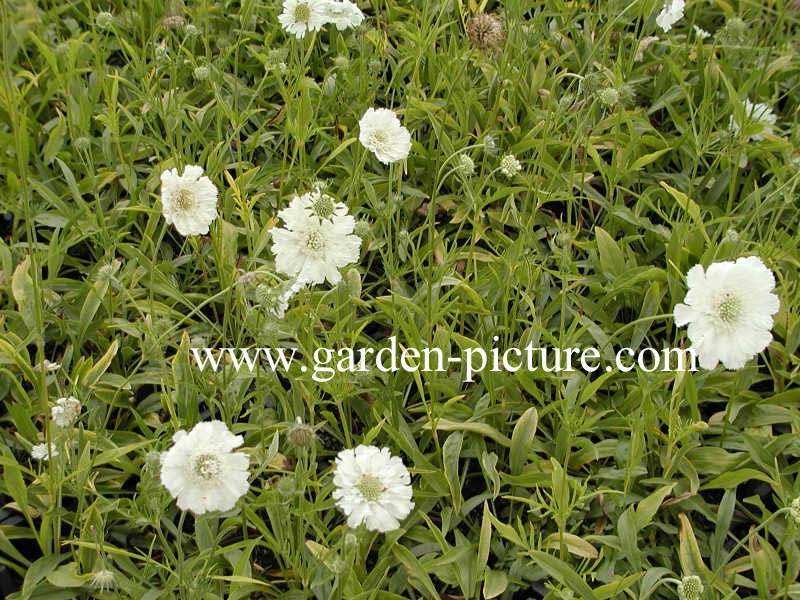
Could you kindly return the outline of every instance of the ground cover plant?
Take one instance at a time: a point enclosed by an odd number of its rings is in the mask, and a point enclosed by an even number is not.
[[[800,266],[800,6],[793,0],[451,0],[167,1],[6,0],[0,7],[3,70],[0,79],[0,436],[0,587],[13,600],[89,598],[200,599],[715,599],[800,597],[800,335],[798,273]]]

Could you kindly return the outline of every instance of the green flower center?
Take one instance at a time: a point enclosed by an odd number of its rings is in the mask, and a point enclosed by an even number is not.
[[[358,489],[364,499],[370,502],[374,502],[380,499],[381,496],[386,489],[382,481],[377,476],[366,474],[362,475],[355,487]]]
[[[739,299],[730,294],[726,294],[719,303],[717,307],[717,314],[720,319],[727,324],[731,324],[737,321],[742,312],[742,306]]]
[[[311,10],[308,3],[302,2],[296,5],[294,12],[294,20],[297,22],[308,22],[310,18],[311,14]]]
[[[330,218],[334,213],[335,204],[333,199],[330,195],[324,194],[320,194],[319,198],[314,201],[312,205],[312,210],[316,216],[322,219]]]
[[[222,465],[220,460],[216,455],[209,453],[204,453],[196,456],[192,462],[191,469],[194,475],[200,480],[206,482],[210,482],[218,478],[222,471]]]
[[[195,200],[194,195],[190,190],[184,189],[180,189],[175,196],[174,201],[175,206],[180,210],[185,212],[190,210],[193,208]]]

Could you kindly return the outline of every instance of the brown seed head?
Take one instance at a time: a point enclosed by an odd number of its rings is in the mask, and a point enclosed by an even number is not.
[[[466,33],[473,46],[482,50],[490,49],[494,50],[498,50],[505,40],[506,36],[502,19],[494,13],[480,13],[469,18],[466,23]]]
[[[171,15],[166,17],[162,21],[162,27],[166,29],[178,29],[184,26],[185,20],[183,16],[179,15]]]

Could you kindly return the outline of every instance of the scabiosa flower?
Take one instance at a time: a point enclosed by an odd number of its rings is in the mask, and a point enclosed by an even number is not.
[[[165,42],[160,42],[155,45],[154,54],[156,62],[163,65],[170,63],[171,57],[167,46]]]
[[[455,172],[464,177],[468,177],[472,176],[475,172],[475,164],[469,155],[465,154],[461,154],[456,161]]]
[[[665,32],[669,32],[673,25],[684,16],[685,0],[667,0],[662,10],[656,18],[656,24]]]
[[[683,303],[677,304],[674,309],[675,326],[688,325],[688,336],[703,368],[712,370],[720,361],[728,369],[741,369],[748,360],[766,348],[772,339],[771,330],[773,323],[772,315],[779,310],[779,298],[771,292],[775,285],[774,276],[758,257],[744,257],[734,261],[713,262],[705,272],[701,265],[695,265],[687,274],[688,292]]]
[[[108,569],[104,566],[93,572],[88,582],[93,589],[103,592],[114,588],[116,584],[116,576],[114,572]]]
[[[293,198],[288,207],[278,213],[289,228],[298,228],[303,226],[306,221],[311,218],[337,220],[344,218],[346,220],[353,220],[353,216],[347,216],[348,208],[344,203],[336,201],[334,197],[324,192],[324,186],[316,184],[314,190]]]
[[[161,194],[162,210],[167,224],[174,224],[179,233],[184,236],[208,233],[210,224],[217,216],[217,202],[218,190],[208,177],[203,175],[202,167],[188,164],[180,177],[176,168],[164,171],[161,175]]]
[[[699,39],[706,39],[710,37],[711,35],[709,32],[703,29],[697,25],[693,25],[693,29],[696,35]]]
[[[613,87],[605,87],[598,91],[597,94],[598,100],[605,106],[610,108],[616,105],[620,100],[620,94],[617,88]]]
[[[800,526],[800,495],[791,502],[789,509],[789,513],[790,517],[799,528]]]
[[[494,136],[487,132],[483,139],[483,151],[488,155],[493,156],[498,153],[497,144]]]
[[[683,577],[681,581],[677,586],[677,592],[680,600],[701,600],[704,591],[704,587],[700,578],[700,577],[693,575]]]
[[[502,19],[494,13],[480,13],[469,18],[466,23],[465,27],[467,36],[474,47],[483,50],[498,50],[505,40],[506,36]]]
[[[55,457],[59,454],[58,451],[53,443],[49,443],[49,449],[47,443],[40,443],[32,446],[30,453],[32,458],[39,461],[48,460],[49,456]]]
[[[741,123],[736,116],[730,116],[730,129],[738,136],[742,130],[750,133],[748,139],[757,141],[765,139],[763,134],[773,134],[773,126],[776,122],[777,118],[768,105],[764,103],[752,103],[747,98],[744,102],[744,118]]]
[[[305,281],[298,279],[292,281],[288,281],[278,285],[273,285],[265,283],[260,283],[255,287],[254,296],[257,303],[270,315],[277,319],[282,319],[285,315],[290,300],[292,296],[305,286]]]
[[[297,40],[303,38],[308,31],[319,31],[326,22],[326,17],[323,11],[323,7],[326,3],[326,0],[283,0],[283,11],[277,18],[286,32],[296,35]]]
[[[789,509],[789,514],[792,519],[797,526],[800,527],[800,495],[791,502]]]
[[[81,402],[75,398],[71,396],[57,399],[55,403],[51,408],[51,418],[58,427],[64,428],[71,427],[77,420],[81,411]]]
[[[365,16],[355,3],[349,0],[328,0],[322,4],[321,10],[327,23],[333,23],[339,31],[344,30],[349,27],[355,27],[361,24]]]
[[[43,368],[48,373],[56,371],[61,368],[61,364],[52,362],[45,358],[44,361],[33,366],[34,370],[39,370]]]
[[[160,477],[162,483],[177,500],[178,508],[200,514],[214,510],[225,511],[232,509],[238,499],[246,493],[249,487],[249,457],[244,454],[231,451],[243,444],[242,435],[234,435],[222,421],[199,422],[188,434],[182,429],[173,435],[174,445],[162,455]]]
[[[379,161],[385,164],[389,164],[407,158],[411,148],[411,137],[409,131],[403,127],[395,113],[391,110],[383,108],[375,109],[370,107],[359,121],[359,139],[363,146],[375,154]]]
[[[509,154],[502,157],[500,165],[500,172],[511,180],[522,168],[521,164],[514,155]]]
[[[196,80],[201,81],[207,80],[210,75],[210,69],[206,66],[202,65],[197,67],[193,71],[193,76]]]
[[[105,30],[109,30],[113,28],[114,24],[114,17],[112,13],[106,11],[102,11],[97,14],[95,18],[95,23],[98,29]]]
[[[343,450],[337,455],[334,476],[334,484],[336,488],[332,494],[338,507],[348,516],[347,523],[349,527],[357,527],[364,523],[369,530],[385,532],[397,529],[400,525],[400,519],[404,519],[414,507],[410,482],[410,475],[400,457],[392,456],[388,448],[380,449],[374,446],[361,445],[356,448]]]
[[[321,219],[315,216],[302,218],[298,214],[302,212],[289,208],[278,213],[283,218],[287,228],[274,228],[270,230],[273,240],[272,251],[275,257],[275,266],[278,271],[305,283],[313,284],[322,283],[327,279],[331,284],[337,284],[341,279],[340,268],[357,261],[359,257],[361,239],[353,235],[354,219],[349,215],[340,216],[329,219]]]

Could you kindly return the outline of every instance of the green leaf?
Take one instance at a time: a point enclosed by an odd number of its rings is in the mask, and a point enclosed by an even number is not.
[[[735,488],[746,481],[753,480],[758,480],[770,484],[774,489],[775,485],[773,479],[758,470],[750,468],[744,468],[726,472],[716,477],[701,487],[701,490],[712,489],[728,489]]]
[[[612,280],[625,272],[626,268],[624,254],[616,242],[605,230],[598,226],[595,226],[595,233],[601,269],[604,275]]]
[[[505,571],[494,570],[487,567],[485,575],[483,589],[483,597],[487,600],[497,597],[507,589],[509,582],[508,576]]]
[[[636,530],[640,530],[650,524],[653,518],[666,497],[670,494],[676,483],[665,486],[663,486],[639,502],[634,515]]]
[[[485,423],[477,422],[457,422],[446,419],[440,418],[435,420],[436,425],[435,429],[438,431],[467,431],[479,434],[494,440],[502,445],[507,447],[511,445],[510,440],[504,436],[495,428]],[[423,429],[432,429],[431,422],[423,424]]]
[[[712,243],[711,242],[702,219],[699,206],[686,194],[672,187],[662,180],[658,182],[677,202],[682,209],[688,214],[698,229],[702,234],[708,244]]]
[[[400,544],[394,544],[392,547],[392,552],[395,556],[405,567],[408,574],[409,583],[427,598],[439,598],[438,591],[423,567],[414,555],[404,546]]]
[[[463,436],[460,432],[456,432],[449,435],[442,446],[442,459],[444,474],[450,490],[454,511],[458,513],[463,503],[463,497],[461,491],[461,483],[459,471],[459,460],[461,452]]]
[[[658,150],[654,152],[643,155],[638,158],[630,165],[629,170],[634,171],[638,170],[647,165],[653,162],[662,156],[666,153],[672,151],[672,148],[663,148],[665,149]]]
[[[54,554],[50,554],[37,559],[30,567],[25,576],[19,600],[26,600],[32,596],[37,590],[40,583],[46,576],[54,571],[61,560],[61,556]]]
[[[550,550],[559,550],[563,546],[571,554],[584,558],[593,559],[598,557],[598,551],[591,543],[573,534],[555,532],[547,537],[542,543],[542,548]]]
[[[61,588],[66,588],[79,587],[85,584],[91,578],[91,574],[87,574],[79,575],[79,564],[72,562],[60,566],[46,575],[46,579],[55,586]]]
[[[527,461],[527,457],[530,452],[533,445],[538,424],[538,413],[535,407],[531,406],[520,417],[514,427],[511,440],[511,446],[509,454],[509,468],[512,475],[518,475],[521,471]]]
[[[474,569],[472,569],[473,577],[480,581],[486,569],[488,569],[487,565],[490,552],[490,548],[492,533],[491,521],[489,515],[488,503],[484,501],[482,519],[479,537],[478,548],[478,552],[475,561]]]
[[[119,348],[119,342],[116,338],[110,345],[102,357],[90,368],[84,373],[79,385],[88,389],[95,384],[108,369],[117,353]]]
[[[35,310],[34,306],[35,298],[33,281],[29,273],[30,261],[30,257],[26,256],[15,268],[12,277],[11,283],[12,293],[17,305],[17,308],[23,320],[29,331],[36,332]]]
[[[593,590],[589,587],[580,575],[574,571],[570,565],[560,559],[541,551],[535,550],[530,550],[529,554],[543,570],[562,584],[580,595],[585,600],[596,600]]]

